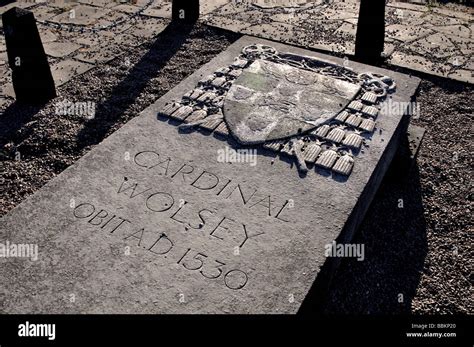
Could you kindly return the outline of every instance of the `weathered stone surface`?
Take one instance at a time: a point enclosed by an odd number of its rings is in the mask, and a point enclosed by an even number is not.
[[[210,13],[223,6],[229,3],[229,0],[209,0],[205,1],[201,1],[201,5],[200,12],[202,14],[206,14]]]
[[[54,80],[57,86],[60,86],[68,82],[72,78],[88,71],[93,68],[93,65],[86,63],[76,61],[69,59],[63,60],[53,65],[51,69]]]
[[[458,69],[448,75],[448,77],[456,78],[458,80],[470,83],[473,80],[474,76],[474,72],[471,70],[462,69]]]
[[[239,20],[237,20],[225,17],[221,17],[211,16],[213,17],[208,17],[208,19],[207,24],[219,27],[223,27],[229,30],[236,32],[238,32],[251,26],[251,23],[249,23]]]
[[[310,1],[304,4],[288,1],[265,1],[256,3],[252,1],[232,2],[220,7],[203,17],[203,21],[211,25],[254,36],[320,50],[351,55],[355,53],[355,29],[358,21],[360,1],[347,0],[345,1]],[[469,7],[457,6],[455,11],[447,5],[437,4],[434,11],[424,4],[390,3],[386,4],[386,28],[383,55],[391,64],[401,66],[413,65],[412,59],[428,61],[423,72],[464,81],[464,77],[456,73],[449,60],[455,55],[461,55],[468,60],[472,54],[473,12]],[[433,35],[443,35],[451,41],[437,46],[431,44],[431,40],[441,36],[428,37]],[[407,57],[408,63],[402,62],[397,65],[400,56]],[[413,58],[409,53],[413,52]]]
[[[257,60],[238,77],[229,91],[227,100],[224,105],[224,115],[227,123],[232,133],[241,143],[248,144],[262,143],[266,141],[281,139],[309,130],[333,118],[345,107],[351,102],[360,89],[358,85],[335,79],[310,71],[306,71],[286,65]]]
[[[50,19],[50,21],[62,24],[68,24],[89,25],[93,24],[98,19],[106,15],[111,11],[107,9],[84,5],[79,5],[74,7],[71,11],[66,11]]]
[[[82,52],[79,51],[74,57],[76,59],[85,62],[93,64],[100,63],[105,63],[117,57],[120,53],[120,49],[115,46],[110,47],[106,45],[102,44],[98,46],[93,46],[86,51]]]
[[[440,33],[436,33],[428,36],[415,42],[410,46],[410,50],[421,54],[422,55],[431,55],[437,58],[444,58],[452,56],[457,53],[459,54],[456,46],[450,41],[448,37]]]
[[[390,60],[390,64],[406,67],[414,70],[433,74],[442,76],[446,76],[449,68],[439,64],[433,62],[422,56],[416,55],[412,55],[399,52],[395,52],[392,56]]]
[[[410,42],[415,40],[421,37],[428,35],[434,31],[426,28],[420,27],[413,27],[405,25],[399,24],[395,24],[387,27],[386,30],[386,34],[389,38],[393,38],[405,42]]]
[[[6,64],[8,60],[7,54],[5,50],[4,52],[0,52],[0,66],[2,65],[6,65]]]
[[[47,55],[58,58],[61,58],[67,56],[71,54],[81,47],[80,45],[68,42],[49,42],[44,44],[45,51]]]
[[[172,100],[179,100],[205,76],[231,64],[244,47],[256,42],[274,46],[280,51],[312,56],[342,64],[343,60],[296,48],[244,36],[212,61],[204,66],[54,179],[41,190],[0,220],[0,240],[37,244],[39,248],[38,262],[1,257],[0,280],[10,285],[0,287],[1,313],[297,313],[325,261],[325,246],[337,238],[349,243],[355,229],[361,220],[397,147],[398,135],[404,128],[402,115],[394,112],[379,115],[376,126],[384,131],[375,132],[368,148],[359,156],[350,176],[344,179],[337,175],[321,175],[317,167],[302,178],[290,161],[274,160],[274,153],[258,149],[257,163],[223,161],[218,155],[228,147],[239,148],[235,142],[197,132],[182,132],[173,124],[156,117]],[[397,90],[392,96],[392,102],[408,101],[417,87],[419,80],[397,73],[353,63],[356,72],[371,71],[391,76],[397,82]],[[340,161],[337,169],[350,170],[349,163]],[[74,303],[69,300],[72,293],[76,299]]]
[[[131,34],[138,38],[149,38],[154,37],[163,31],[166,27],[168,23],[156,23],[156,21],[150,20],[144,20],[146,21],[141,21],[130,30],[126,33]]]

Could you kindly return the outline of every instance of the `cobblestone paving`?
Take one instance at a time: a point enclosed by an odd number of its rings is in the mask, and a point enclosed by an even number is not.
[[[171,12],[171,2],[164,0],[135,0],[125,3],[103,0],[79,0],[74,2],[57,0],[40,3],[21,1],[0,7],[0,14],[16,5],[34,11],[45,50],[49,58],[56,85],[61,86],[75,76],[90,70],[98,64],[105,64],[127,51],[157,36],[168,25]],[[243,1],[221,0],[201,0],[202,21],[207,24],[237,32],[349,56],[353,54],[359,5],[358,0],[265,0]],[[387,7],[386,20],[386,39],[384,55],[389,64],[465,82],[473,83],[474,21],[474,12],[473,8],[457,5],[429,6],[404,2],[390,2]],[[0,20],[0,111],[13,101],[14,94],[7,62],[5,42]]]
[[[429,6],[404,2],[389,1],[386,12],[386,41],[384,55],[390,64],[470,83],[474,82],[473,72],[474,66],[473,60],[474,44],[473,30],[474,26],[474,8],[457,5]],[[332,1],[316,0],[297,1],[283,0],[267,1],[257,0],[253,3],[247,2],[229,2],[202,18],[205,23],[233,31],[312,48],[348,55],[353,55],[358,16],[359,0]]]
[[[169,19],[145,14],[144,11],[151,11],[158,6],[166,5],[163,1],[155,0],[136,0],[134,5],[126,5],[111,1],[99,0],[81,0],[74,2],[58,0],[40,3],[19,1],[0,8],[0,15],[15,6],[31,10],[35,16],[42,41],[51,66],[52,73],[57,87],[66,83],[74,77],[90,70],[98,64],[105,64],[118,57],[124,53],[150,40],[164,30],[169,23]],[[6,48],[2,25],[0,20],[0,112],[14,101],[14,93],[11,81],[11,72],[7,65]]]

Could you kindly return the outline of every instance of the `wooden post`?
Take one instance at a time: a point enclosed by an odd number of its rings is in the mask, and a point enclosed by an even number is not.
[[[2,17],[9,65],[12,70],[12,79],[17,101],[28,103],[44,103],[57,96],[56,95],[55,85],[37,27],[33,12],[15,7],[4,13]]]
[[[384,48],[385,24],[385,0],[361,0],[357,30],[355,52],[355,60],[363,63],[375,65],[382,61],[382,55]]]

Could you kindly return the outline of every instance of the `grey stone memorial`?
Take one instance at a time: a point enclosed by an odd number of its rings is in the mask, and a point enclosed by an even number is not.
[[[0,220],[0,242],[38,245],[38,261],[15,258],[0,258],[0,282],[9,284],[0,289],[1,313],[297,313],[324,265],[329,262],[324,250],[335,240],[348,243],[362,219],[397,148],[398,142],[407,125],[405,111],[383,107],[388,102],[409,102],[420,80],[399,73],[341,60],[306,50],[250,37],[243,37],[168,93]],[[238,160],[253,154],[253,160]]]

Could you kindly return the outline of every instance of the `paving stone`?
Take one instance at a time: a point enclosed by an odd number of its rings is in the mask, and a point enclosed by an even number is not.
[[[332,52],[336,52],[348,54],[353,54],[354,52],[355,47],[353,43],[348,43],[340,44],[342,43],[327,42],[322,41],[318,42],[314,42],[308,44],[309,47],[314,49]]]
[[[452,67],[448,64],[441,64],[433,62],[422,56],[418,55],[413,55],[397,52],[395,52],[392,56],[389,62],[394,65],[404,67],[418,71],[430,74],[439,75],[437,76],[447,77]]]
[[[214,14],[219,16],[223,15],[228,16],[237,15],[249,10],[249,6],[247,4],[234,2],[231,2],[221,7],[212,13],[214,16]]]
[[[43,21],[50,20],[57,15],[63,11],[51,7],[41,6],[42,7],[38,7],[31,10],[34,14],[36,20],[39,21]]]
[[[96,23],[97,19],[98,19],[109,14],[111,10],[85,5],[76,5],[71,11],[67,11],[55,16],[50,21],[62,24],[67,24],[90,25]]]
[[[4,97],[16,98],[15,97],[15,93],[13,87],[13,85],[11,81],[11,77],[7,79],[2,80],[0,86],[0,95]]]
[[[8,59],[7,52],[5,51],[1,52],[0,53],[0,66],[2,65],[6,65],[8,61]]]
[[[386,36],[405,42],[410,42],[415,40],[423,36],[426,36],[432,33],[432,30],[421,27],[417,27],[415,28],[408,26],[400,24],[394,24],[386,27]]]
[[[457,36],[465,38],[470,38],[471,32],[468,27],[467,27],[463,25],[451,25],[447,26],[433,26],[432,28],[433,30],[448,34]]]
[[[387,4],[387,7],[397,8],[402,9],[414,11],[422,12],[426,12],[430,9],[426,6],[419,5],[415,4],[412,4],[404,2],[391,2]]]
[[[305,7],[305,5],[311,5],[314,3],[322,3],[322,1],[318,0],[317,1],[309,0],[285,0],[275,1],[259,0],[255,0],[251,2],[255,6],[265,9],[270,9],[286,7],[287,8],[298,8]]]
[[[427,59],[421,56],[415,55],[410,55],[403,53],[399,52],[395,52],[391,57],[390,62],[391,64],[410,68],[415,70],[420,71],[428,72],[432,70],[435,64]]]
[[[33,2],[20,2],[16,1],[2,6],[0,8],[0,16],[9,10],[14,7],[17,7],[25,9],[29,8],[35,5],[35,3]]]
[[[143,37],[135,36],[128,32],[124,33],[116,33],[107,31],[99,33],[103,37],[99,40],[102,47],[106,41],[109,44],[115,45],[121,47],[135,47],[140,45],[146,40]]]
[[[117,1],[103,0],[76,0],[78,3],[92,6],[102,8],[108,8],[113,7],[117,5]],[[142,1],[140,0],[138,1],[134,0],[132,1],[138,5],[142,3]]]
[[[223,6],[229,3],[229,1],[227,0],[208,0],[206,1],[201,1],[200,7],[200,11],[201,15],[204,15],[210,13]]]
[[[137,21],[136,17],[132,17],[132,15],[115,11],[111,11],[107,16],[99,18],[94,25],[94,27],[101,28],[108,28],[105,30],[101,29],[101,33],[105,31],[115,33],[121,33],[129,29],[135,25]],[[121,23],[117,25],[116,23]]]
[[[471,84],[474,83],[474,72],[471,70],[462,69],[458,69],[448,75],[448,77],[461,81],[471,83]]]
[[[470,60],[466,62],[465,68],[469,70],[474,71],[474,60],[471,58]]]
[[[283,42],[289,42],[293,40],[295,36],[294,31],[294,27],[291,25],[281,23],[277,25],[273,24],[260,24],[252,26],[246,28],[241,30],[242,33],[257,36],[264,38],[273,39]]]
[[[276,159],[259,146],[255,163],[229,161],[218,156],[227,150],[240,148],[233,139],[233,135],[207,136],[198,131],[183,132],[177,125],[156,118],[157,114],[196,86],[202,78],[232,64],[243,48],[256,43],[273,47],[277,50],[342,64],[344,60],[252,37],[243,37],[89,152],[72,166],[0,220],[0,239],[39,245],[39,259],[34,263],[5,258],[1,265],[0,282],[9,282],[8,291],[2,291],[3,313],[250,313],[297,313],[316,279],[325,277],[334,260],[325,256],[326,247],[338,238],[350,242],[372,199],[396,150],[405,117],[395,112],[380,115],[376,123],[385,131],[373,133],[370,145],[355,161],[353,168],[344,154],[332,149],[323,151],[326,167],[334,167],[343,174],[315,168],[301,176],[296,167],[286,160]],[[417,89],[419,80],[394,72],[353,63],[355,72],[368,71],[388,75],[396,81],[397,89],[391,99],[396,102],[408,101]],[[73,305],[66,305],[57,297],[66,297],[75,292],[80,299]]]
[[[345,10],[341,10],[337,11],[337,10],[327,13],[325,10],[324,15],[328,17],[327,18],[331,20],[346,21],[346,22],[351,21],[351,22],[358,19],[358,13],[354,11],[354,12],[347,11],[347,9],[343,9]]]
[[[58,40],[58,33],[54,30],[50,29],[46,29],[42,27],[41,26],[39,31],[41,39],[41,40],[43,44],[56,41]]]
[[[232,19],[224,17],[211,17],[206,20],[206,24],[212,25],[221,28],[229,30],[235,32],[240,32],[247,28],[251,26],[252,24],[244,22],[244,21]]]
[[[130,34],[138,38],[147,39],[154,37],[161,33],[166,27],[167,23],[162,22],[158,23],[152,20],[142,21],[138,23],[129,30],[128,29],[127,34]]]
[[[345,19],[344,22],[357,26],[358,22],[358,18],[348,18],[350,19]]]
[[[464,56],[468,56],[474,53],[474,40],[465,38],[462,38],[458,36],[454,35],[445,34],[446,37],[457,46],[460,51]]]
[[[156,18],[165,18],[170,19],[171,17],[171,10],[167,10],[160,8],[150,8],[143,11],[143,15],[146,16]]]
[[[119,4],[111,9],[120,12],[127,13],[131,14],[136,13],[140,10],[140,7],[128,4]]]
[[[68,59],[59,62],[55,64],[51,67],[51,71],[57,87],[62,85],[68,82],[72,78],[88,71],[93,67],[93,65]]]
[[[4,51],[6,49],[5,44],[6,46],[5,37],[4,35],[0,35],[0,47],[3,48]]]
[[[311,17],[309,13],[279,13],[273,15],[269,17],[273,23],[274,22],[289,24],[294,25]]]
[[[416,26],[423,25],[425,22],[425,14],[422,12],[407,10],[396,8],[391,11],[389,10],[387,11],[387,15],[391,14],[399,20],[399,22],[409,26]]]
[[[69,42],[60,42],[56,41],[54,42],[47,42],[43,44],[46,54],[53,57],[60,58],[70,55],[81,47],[80,45]]]
[[[355,36],[356,35],[357,27],[356,25],[346,22],[345,21],[336,31],[336,33],[342,33],[351,35]]]
[[[452,17],[460,19],[464,21],[472,21],[472,17],[473,13],[469,11],[469,8],[467,12],[458,11],[454,11],[446,8],[434,8],[434,12],[445,16]]]
[[[116,47],[111,47],[106,44],[105,45],[101,45],[88,48],[88,49],[78,53],[73,58],[80,61],[92,64],[102,63],[106,63],[112,60],[121,54],[120,48]]]
[[[440,33],[436,33],[414,42],[412,42],[408,48],[412,51],[416,52],[422,55],[431,55],[437,58],[444,58],[449,57],[459,52],[457,48],[445,35]]]
[[[106,43],[111,41],[110,36],[105,36],[100,33],[89,33],[86,35],[79,35],[81,36],[75,35],[75,37],[70,39],[73,41],[77,44],[81,45],[90,46],[105,45]]]
[[[460,55],[458,56],[453,56],[448,59],[447,63],[452,65],[457,68],[466,64],[468,58]]]
[[[425,15],[424,14],[423,18],[425,21],[425,25],[430,28],[435,28],[439,26],[454,25],[459,25],[463,24],[463,21],[459,19],[447,17],[434,13],[430,13]]]

